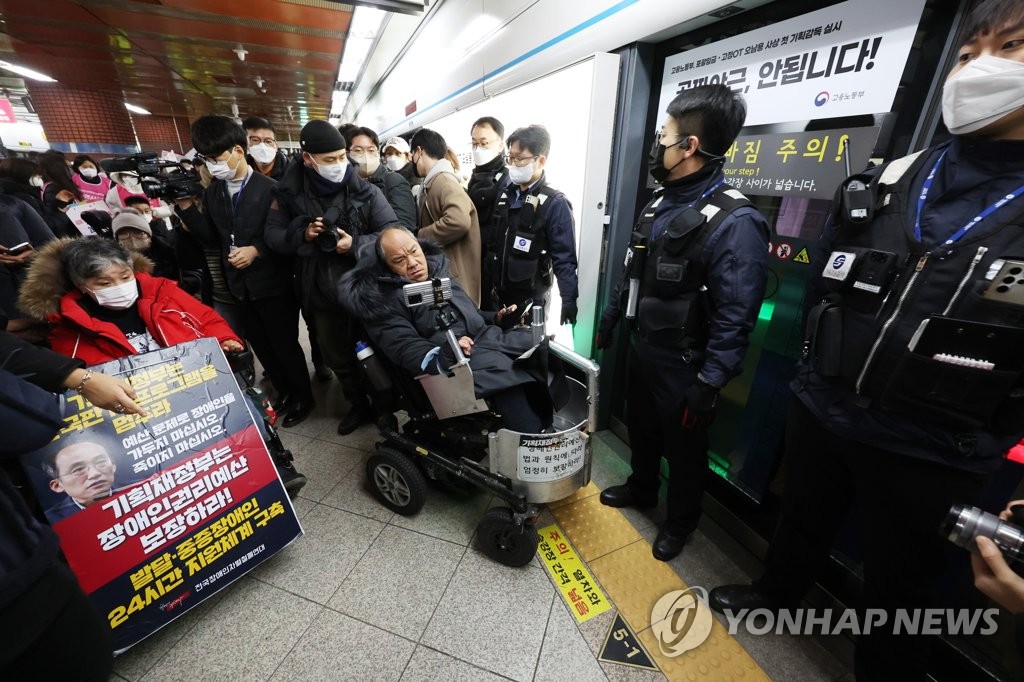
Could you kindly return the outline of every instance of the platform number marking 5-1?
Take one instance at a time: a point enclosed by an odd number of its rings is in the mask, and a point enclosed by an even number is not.
[[[621,615],[617,613],[612,623],[604,644],[598,658],[602,661],[658,671],[658,667],[651,659],[638,641],[636,636],[625,622]]]

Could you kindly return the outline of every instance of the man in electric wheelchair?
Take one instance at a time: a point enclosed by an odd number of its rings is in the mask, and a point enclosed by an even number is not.
[[[539,433],[551,427],[553,409],[547,382],[547,352],[530,352],[537,344],[525,315],[511,308],[492,313],[480,312],[455,279],[450,279],[451,299],[447,306],[418,305],[409,299],[405,288],[409,283],[439,281],[449,277],[447,260],[438,244],[419,240],[404,227],[389,227],[380,232],[374,249],[367,248],[360,254],[357,267],[345,275],[339,283],[339,298],[350,313],[361,320],[373,345],[393,363],[413,375],[447,373],[463,359],[456,356],[463,354],[471,367],[476,398],[487,400],[493,410],[500,414],[504,428],[525,433]],[[454,334],[461,352],[457,354],[448,341],[447,328]],[[427,293],[424,304],[435,300]]]

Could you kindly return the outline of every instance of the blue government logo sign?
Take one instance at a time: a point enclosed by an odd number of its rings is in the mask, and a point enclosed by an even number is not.
[[[815,98],[815,106],[820,107],[825,105],[829,100],[829,93],[826,91],[821,91]]]

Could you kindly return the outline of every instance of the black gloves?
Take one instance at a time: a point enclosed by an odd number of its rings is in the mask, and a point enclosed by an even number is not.
[[[576,302],[563,302],[561,309],[560,320],[560,326],[568,323],[575,326],[577,320],[578,308]]]
[[[597,349],[606,349],[610,347],[614,340],[614,330],[618,322],[618,315],[608,315],[607,311],[602,317],[595,342]]]
[[[697,378],[687,389],[684,395],[685,405],[682,421],[682,429],[687,430],[709,427],[714,420],[719,389]]]

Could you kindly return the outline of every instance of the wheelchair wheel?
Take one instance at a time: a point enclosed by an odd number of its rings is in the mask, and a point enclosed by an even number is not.
[[[426,483],[423,475],[414,463],[401,453],[389,448],[380,448],[377,452],[369,457],[366,464],[366,475],[374,495],[384,506],[399,514],[406,516],[414,515],[423,507],[426,497]]]
[[[488,510],[477,526],[477,538],[483,552],[490,558],[504,565],[512,567],[521,567],[530,562],[536,551],[540,538],[533,523],[525,522],[520,529],[516,527],[512,510],[506,507],[496,507]]]

